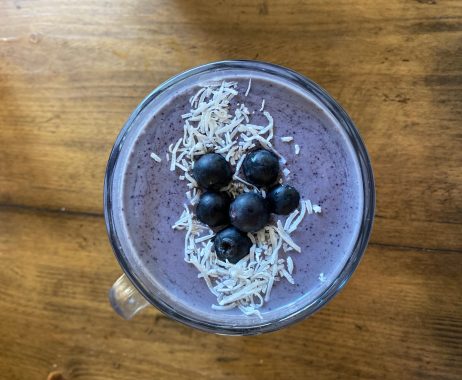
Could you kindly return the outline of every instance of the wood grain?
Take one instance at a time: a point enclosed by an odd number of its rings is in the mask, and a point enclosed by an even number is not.
[[[460,291],[462,284],[460,254],[449,252],[426,253],[419,250],[371,246],[357,272],[342,293],[326,308],[310,319],[282,331],[257,337],[237,338],[215,336],[190,329],[168,319],[152,309],[128,322],[122,320],[111,310],[106,298],[106,290],[120,272],[106,241],[103,221],[100,217],[69,216],[65,214],[22,211],[14,209],[2,209],[0,248],[2,263],[0,270],[0,309],[2,313],[0,332],[0,346],[3,350],[0,360],[2,379],[43,379],[54,370],[66,379],[189,379],[196,376],[205,379],[300,379],[308,376],[321,379],[358,378],[402,379],[458,379],[462,370],[462,295]]]
[[[80,1],[40,0],[10,0],[0,2],[0,253],[0,378],[11,379],[189,379],[197,376],[206,379],[460,379],[462,369],[462,2],[455,0],[382,1],[351,0],[327,1],[172,0]],[[338,99],[355,121],[368,147],[376,176],[377,210],[372,242],[355,276],[338,298],[311,319],[280,332],[253,338],[227,338],[204,334],[177,324],[152,309],[127,324],[111,311],[105,292],[120,273],[107,241],[102,214],[102,188],[105,165],[115,137],[132,110],[151,89],[178,72],[209,61],[238,58],[264,60],[288,66],[312,78]]]

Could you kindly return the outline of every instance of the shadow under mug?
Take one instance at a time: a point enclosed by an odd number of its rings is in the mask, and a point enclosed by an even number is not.
[[[309,79],[285,67],[258,61],[222,61],[207,64],[191,69],[173,77],[160,85],[145,98],[133,112],[117,137],[110,155],[106,171],[104,185],[104,212],[107,229],[111,245],[124,273],[114,284],[109,292],[109,300],[114,310],[125,319],[129,319],[147,306],[152,304],[165,314],[176,320],[194,328],[213,333],[229,335],[253,335],[277,330],[308,317],[325,305],[342,289],[355,270],[367,246],[372,227],[375,205],[375,191],[372,168],[364,143],[350,118],[338,103],[321,87]],[[185,315],[174,307],[157,298],[146,289],[126,260],[114,221],[113,209],[114,179],[115,168],[124,142],[132,130],[133,123],[140,113],[160,96],[189,78],[202,74],[223,70],[243,70],[251,72],[262,72],[276,76],[294,84],[319,100],[339,123],[346,133],[354,149],[361,170],[364,199],[362,218],[358,236],[349,258],[337,277],[323,293],[309,304],[298,310],[276,320],[245,327],[241,326],[217,324]]]

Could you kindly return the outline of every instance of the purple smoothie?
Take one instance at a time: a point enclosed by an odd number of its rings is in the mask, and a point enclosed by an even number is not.
[[[233,99],[233,106],[243,102],[253,113],[250,123],[266,125],[267,121],[260,109],[264,98],[266,110],[274,117],[275,131],[274,146],[288,160],[285,166],[292,172],[283,181],[296,187],[302,197],[322,206],[322,215],[307,215],[291,236],[302,249],[302,253],[290,252],[295,266],[293,276],[296,283],[292,285],[283,279],[273,287],[270,300],[260,310],[264,322],[285,316],[312,302],[335,280],[350,256],[359,232],[363,206],[363,192],[361,172],[355,152],[345,132],[319,101],[281,79],[261,73],[252,73],[252,84],[248,97],[243,96],[248,85],[249,72],[234,70],[222,74],[213,73],[190,79],[144,109],[133,124],[133,129],[124,143],[114,177],[118,197],[114,197],[114,217],[125,259],[142,284],[156,297],[169,304],[182,314],[219,323],[246,326],[262,322],[255,316],[247,317],[238,310],[216,311],[210,307],[217,300],[207,287],[203,279],[199,279],[197,269],[184,261],[184,231],[175,231],[171,227],[181,214],[186,203],[186,182],[179,179],[179,173],[171,172],[165,156],[169,145],[177,141],[183,133],[183,120],[181,116],[190,110],[189,98],[199,90],[198,84],[211,80],[238,81],[239,95]],[[163,159],[159,164],[149,157],[153,151]],[[281,136],[293,136],[293,143],[280,142]],[[300,155],[294,155],[294,143],[300,146]],[[326,280],[322,282],[319,277],[322,272]],[[281,251],[280,256],[285,258],[286,254]],[[279,217],[284,224],[285,217]]]

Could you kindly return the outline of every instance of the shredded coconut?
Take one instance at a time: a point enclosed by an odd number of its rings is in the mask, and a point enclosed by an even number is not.
[[[291,136],[283,136],[282,138],[281,136],[281,141],[284,142],[289,142],[293,141],[293,137]]]
[[[153,152],[151,152],[150,156],[153,160],[157,162],[161,162],[162,160],[158,155]]]
[[[249,80],[247,89],[245,93],[245,97],[247,97],[251,88],[252,79],[250,78]]]
[[[261,108],[259,110],[261,113],[264,109],[265,105],[265,99],[262,100]]]
[[[285,177],[289,176],[290,172],[291,171],[287,168],[284,168],[283,171],[283,173]]]
[[[312,206],[314,213],[321,213],[321,211],[322,211],[320,206],[318,205],[314,205]]]
[[[297,144],[294,145],[295,154],[298,155],[299,155],[300,151],[300,146]]]
[[[287,269],[290,274],[294,273],[293,272],[294,266],[292,258],[289,255],[287,258]]]
[[[216,303],[210,306],[215,310],[227,310],[238,308],[244,315],[261,317],[259,308],[269,301],[272,288],[275,283],[284,279],[292,284],[296,283],[293,277],[294,261],[284,253],[291,251],[301,252],[301,248],[294,242],[290,235],[297,227],[309,209],[307,201],[302,201],[299,208],[289,215],[284,224],[279,219],[275,225],[270,224],[259,231],[248,235],[252,242],[252,246],[248,255],[235,264],[219,260],[215,252],[213,242],[214,234],[210,229],[199,222],[186,204],[181,215],[171,228],[184,232],[184,260],[197,268],[199,278],[203,279],[212,293],[216,296]],[[285,159],[273,146],[274,124],[272,116],[264,109],[265,103],[263,99],[261,110],[267,121],[267,125],[250,124],[250,112],[244,104],[239,104],[234,113],[230,112],[230,102],[237,93],[237,82],[223,82],[209,83],[201,88],[190,99],[191,110],[182,116],[184,121],[183,136],[169,147],[166,157],[170,164],[170,171],[181,170],[179,178],[187,181],[186,201],[193,206],[198,202],[201,194],[191,173],[196,159],[205,153],[213,151],[222,154],[228,162],[235,167],[233,181],[221,190],[227,192],[233,197],[244,192],[258,191],[257,188],[240,177],[239,172],[246,154],[258,144],[275,153],[283,164],[287,163]],[[249,93],[251,86],[250,78],[245,96]],[[283,174],[287,175],[291,172],[286,167]],[[314,205],[311,210],[316,212]]]
[[[284,229],[280,220],[278,220],[277,223],[277,230],[282,240],[286,241],[284,242],[286,243],[296,251],[299,252],[301,252],[301,248],[294,242],[290,236]]]
[[[310,200],[306,200],[305,202],[304,200],[305,204],[308,214],[313,214],[313,209],[312,204]]]
[[[306,211],[306,203],[302,201],[301,203],[300,201],[300,212],[298,216],[293,221],[287,229],[284,226],[284,230],[288,232],[289,234],[295,231],[303,219],[305,215]]]

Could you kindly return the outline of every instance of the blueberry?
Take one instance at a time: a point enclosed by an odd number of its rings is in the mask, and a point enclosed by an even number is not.
[[[300,200],[300,195],[298,191],[293,187],[289,185],[278,185],[272,188],[267,195],[267,199],[270,211],[276,214],[285,215],[289,214],[297,208],[299,204]]]
[[[224,229],[217,233],[214,239],[214,245],[217,256],[220,260],[224,261],[228,260],[229,262],[234,264],[246,256],[249,252],[252,242],[246,234],[241,232],[234,227],[231,226]]]
[[[248,154],[243,161],[243,167],[244,173],[248,181],[257,186],[267,186],[273,184],[277,179],[279,172],[279,162],[277,156],[273,153],[264,149],[259,149]]]
[[[214,227],[222,225],[227,224],[229,220],[229,213],[230,199],[228,195],[223,192],[218,192],[208,191],[201,195],[200,199],[196,207],[196,214],[199,220],[211,227]]]
[[[193,176],[199,185],[204,188],[209,189],[218,190],[228,184],[232,178],[232,171],[230,165],[222,155],[215,153],[209,153],[200,157],[195,163],[193,170]]]
[[[230,217],[231,224],[240,230],[246,232],[254,232],[259,230],[267,224],[270,216],[266,201],[263,197],[256,193],[248,192],[240,195],[231,203],[229,215]]]

